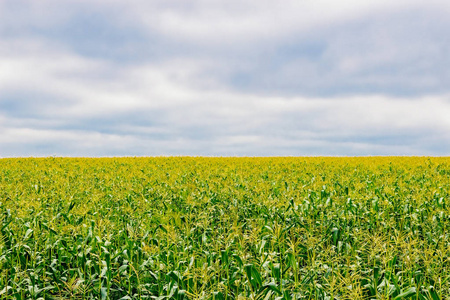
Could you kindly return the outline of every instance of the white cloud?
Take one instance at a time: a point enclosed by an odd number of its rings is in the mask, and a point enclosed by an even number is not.
[[[426,153],[433,154],[443,154],[444,149],[438,148],[438,137],[450,130],[450,99],[447,95],[406,98],[383,96],[363,96],[323,98],[313,97],[283,97],[261,96],[224,89],[204,89],[189,85],[188,77],[198,71],[198,66],[189,62],[178,61],[182,71],[175,69],[172,64],[145,64],[138,66],[117,66],[107,62],[91,61],[61,50],[56,55],[42,51],[37,55],[12,54],[1,62],[12,64],[16,74],[0,81],[0,91],[12,86],[17,89],[42,89],[53,96],[62,99],[56,107],[51,103],[44,104],[42,108],[30,113],[28,119],[2,114],[0,143],[14,149],[1,155],[32,155],[41,150],[42,154],[77,155],[120,155],[128,153],[133,155],[190,154],[225,155],[241,155],[344,154],[348,153],[373,154],[403,153],[408,154]],[[437,136],[429,141],[435,149],[431,151],[417,142],[435,132]],[[103,74],[104,70],[117,72],[114,76],[107,78],[93,76],[84,80],[84,74]],[[391,145],[384,145],[379,136],[392,136],[400,139]],[[402,140],[402,135],[414,135],[415,141]],[[89,128],[80,128],[80,123],[89,122]],[[48,148],[41,145],[51,146],[57,153],[49,153]],[[30,145],[20,149],[19,145]]]
[[[24,17],[23,27],[8,12],[11,2],[0,3],[0,46],[0,156],[43,155],[153,155],[170,154],[209,155],[267,155],[448,154],[450,125],[450,95],[444,87],[449,77],[445,75],[446,43],[437,40],[441,31],[434,32],[442,20],[429,20],[450,8],[446,1],[432,1],[425,4],[420,1],[283,1],[137,1],[130,3],[119,1],[69,1],[64,3],[45,0],[39,3],[27,2],[27,9],[14,11]],[[130,62],[82,53],[65,40],[53,32],[45,32],[78,17],[70,8],[77,8],[77,13],[88,8],[100,10],[107,6],[114,13],[108,21],[138,27],[149,40],[141,46],[131,44],[126,47],[142,47],[142,52],[158,47],[159,57],[144,56]],[[293,45],[302,48],[307,43],[321,45],[320,53],[299,54],[298,48],[288,55],[276,54],[279,49]],[[416,20],[431,22],[430,26],[392,18],[422,8],[432,11]],[[249,77],[249,83],[230,84],[229,78],[241,72]],[[161,45],[150,39],[153,34],[165,41]],[[21,35],[5,34],[10,26]],[[113,45],[120,45],[121,40],[118,36]]]
[[[389,12],[419,9],[435,9],[439,11],[448,10],[450,6],[447,1],[433,1],[427,2],[406,0],[390,1],[369,0],[365,1],[347,0],[340,1],[326,0],[306,0],[272,1],[268,0],[260,1],[247,0],[221,1],[210,1],[200,0],[187,2],[177,0],[173,1],[141,1],[139,5],[129,6],[124,5],[123,9],[129,9],[138,19],[152,30],[171,37],[203,44],[215,44],[248,43],[263,40],[292,38],[293,34],[305,33],[357,19],[362,20],[373,14],[381,14]]]

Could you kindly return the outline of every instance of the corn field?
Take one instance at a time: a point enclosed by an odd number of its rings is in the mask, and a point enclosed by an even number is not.
[[[450,158],[409,157],[315,158],[216,158],[194,157],[155,157],[151,158],[42,158],[0,159],[0,299],[218,299],[323,299],[450,299],[450,196]]]

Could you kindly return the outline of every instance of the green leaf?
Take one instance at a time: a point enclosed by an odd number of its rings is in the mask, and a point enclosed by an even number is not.
[[[6,293],[11,289],[13,288],[10,286],[8,286],[4,288],[0,291],[0,295],[2,295]]]
[[[107,299],[107,289],[106,287],[102,287],[101,290],[101,299],[103,300]]]
[[[24,237],[23,240],[25,240],[29,238],[33,231],[32,229],[28,229],[26,232]]]
[[[213,299],[216,300],[223,300],[224,298],[222,292],[213,292]]]
[[[412,296],[416,294],[416,288],[414,287],[412,287],[407,290],[401,293],[394,298],[394,300],[404,299],[408,297]]]
[[[261,289],[262,290],[267,289],[276,293],[279,295],[282,295],[282,292],[281,291],[274,282],[270,282],[272,283],[265,284]]]
[[[70,204],[68,209],[67,212],[68,213],[74,208],[75,204],[75,203],[73,200]]]
[[[243,264],[242,260],[241,259],[238,255],[234,254],[231,256],[237,261],[240,266],[244,265]]]

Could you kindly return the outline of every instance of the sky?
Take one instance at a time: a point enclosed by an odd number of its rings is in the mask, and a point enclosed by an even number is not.
[[[105,0],[0,0],[0,157],[45,156],[144,156],[177,155],[212,156],[285,156],[450,155],[450,0],[407,1],[359,0],[286,0],[282,1],[256,0],[134,0],[129,1]]]

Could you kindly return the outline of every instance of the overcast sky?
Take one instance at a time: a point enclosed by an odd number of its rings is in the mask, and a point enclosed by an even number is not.
[[[450,155],[450,1],[316,0],[277,1],[259,0],[138,0],[134,1],[94,0],[42,0],[36,1],[0,0],[0,157],[21,156],[96,156],[195,155],[232,156],[313,155]]]

